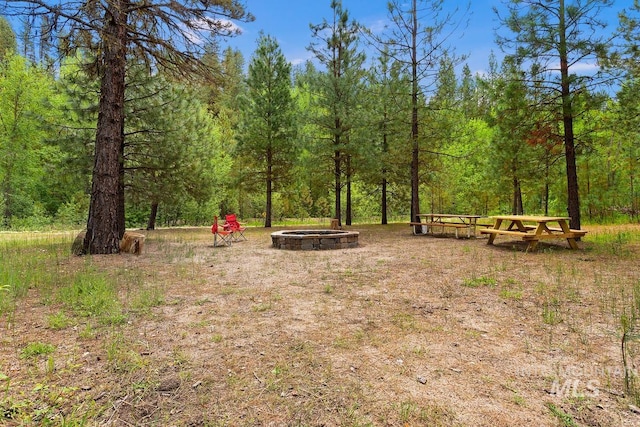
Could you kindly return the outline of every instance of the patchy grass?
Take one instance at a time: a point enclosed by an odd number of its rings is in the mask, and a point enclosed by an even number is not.
[[[49,355],[55,351],[55,347],[50,344],[39,342],[33,342],[26,345],[20,352],[20,357],[23,359],[33,359],[45,355]]]
[[[464,280],[462,284],[467,287],[474,288],[487,286],[492,287],[496,286],[497,282],[494,278],[490,277],[483,276],[479,277],[476,277]]]
[[[627,369],[640,363],[637,341],[640,273],[640,226],[592,227],[577,251],[568,250],[565,242],[542,242],[537,253],[525,253],[519,242],[508,240],[490,247],[484,239],[462,239],[413,236],[404,223],[386,226],[359,225],[360,245],[357,249],[304,252],[281,251],[270,248],[270,230],[251,228],[245,233],[250,240],[224,248],[213,248],[209,228],[148,231],[143,255],[73,257],[69,253],[74,233],[10,233],[0,237],[0,425],[189,425],[218,426],[293,425],[391,426],[418,425],[440,426],[587,425],[640,425],[640,417],[628,409],[637,372]]]

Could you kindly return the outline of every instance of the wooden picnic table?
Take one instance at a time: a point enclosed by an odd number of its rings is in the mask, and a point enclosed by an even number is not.
[[[543,239],[559,239],[565,238],[571,249],[579,249],[575,239],[585,235],[588,231],[570,229],[568,222],[570,218],[566,217],[529,216],[528,215],[500,215],[489,217],[495,220],[493,227],[481,230],[480,233],[489,235],[488,244],[493,244],[494,240],[497,235],[504,235],[517,237],[528,242],[527,251],[536,249],[538,242]],[[507,224],[507,228],[501,228],[503,223]],[[548,226],[554,223],[558,225],[555,227]]]
[[[467,230],[467,237],[475,236],[476,231],[477,221],[482,216],[478,215],[452,214],[428,213],[426,214],[420,214],[416,215],[420,221],[418,222],[411,222],[410,225],[413,226],[413,232],[415,235],[422,234],[434,234],[435,229],[441,230],[444,233],[445,228],[453,228],[457,239],[459,236],[458,230]],[[422,220],[424,217],[424,223]]]

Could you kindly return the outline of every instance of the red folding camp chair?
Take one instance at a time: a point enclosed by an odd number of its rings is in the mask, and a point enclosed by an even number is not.
[[[229,214],[225,216],[225,222],[224,226],[229,228],[233,233],[232,237],[233,241],[238,242],[238,241],[247,240],[243,233],[247,229],[239,222],[238,222],[236,214]]]
[[[214,247],[223,246],[231,246],[232,241],[233,237],[233,230],[218,225],[218,217],[214,215],[214,221],[211,230],[214,236]]]

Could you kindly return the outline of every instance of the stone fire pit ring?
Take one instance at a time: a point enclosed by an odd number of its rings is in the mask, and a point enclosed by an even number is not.
[[[272,243],[272,247],[279,249],[296,250],[322,250],[339,249],[354,248],[358,246],[358,240],[359,232],[355,231],[337,230],[283,230],[271,233]]]

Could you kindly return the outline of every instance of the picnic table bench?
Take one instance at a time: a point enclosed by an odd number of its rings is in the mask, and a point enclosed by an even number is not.
[[[570,229],[567,221],[571,218],[565,217],[529,216],[521,215],[501,215],[491,217],[495,221],[493,227],[481,230],[480,233],[489,235],[488,244],[493,244],[494,240],[497,235],[504,235],[518,237],[527,242],[528,242],[527,251],[536,249],[539,241],[545,239],[566,239],[571,249],[578,249],[576,239],[585,236],[588,231],[580,230]],[[505,220],[509,223],[506,229],[500,227]],[[549,227],[548,223],[558,223],[559,227]]]
[[[435,234],[435,230],[442,230],[443,234],[446,228],[450,228],[454,229],[456,238],[459,238],[459,230],[466,230],[467,239],[476,234],[477,219],[482,217],[478,215],[444,214],[431,213],[427,214],[417,214],[419,222],[410,222],[409,225],[413,227],[413,235]],[[421,218],[425,219],[424,223]]]

